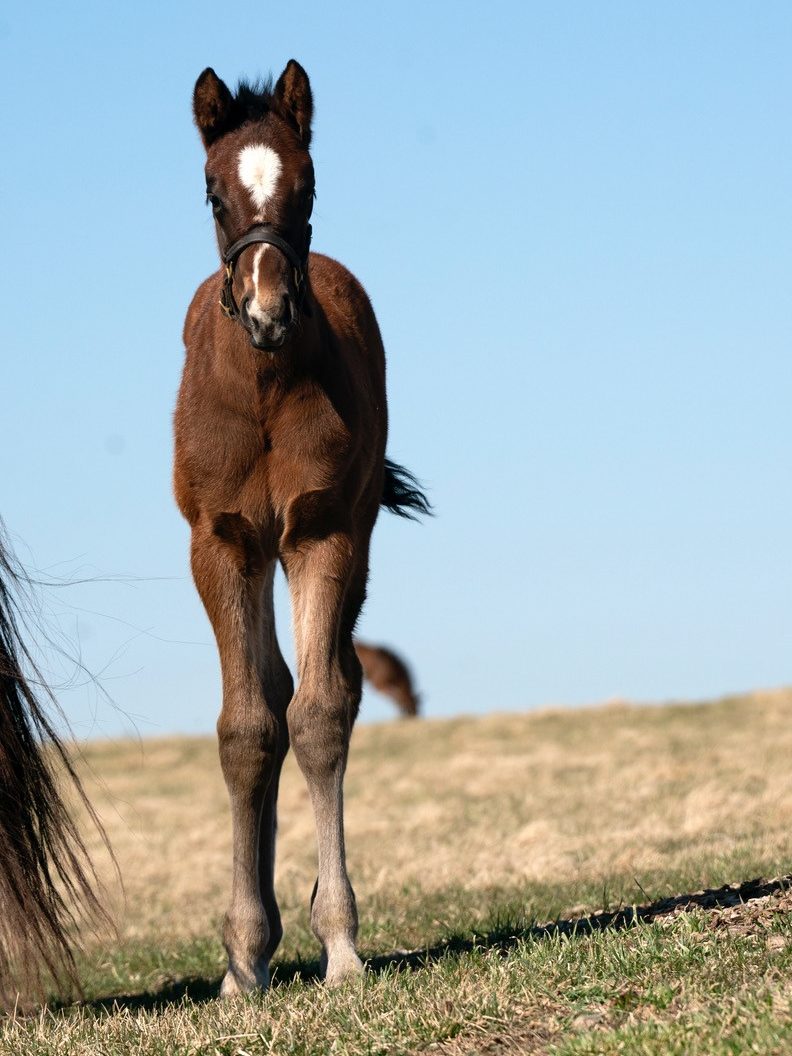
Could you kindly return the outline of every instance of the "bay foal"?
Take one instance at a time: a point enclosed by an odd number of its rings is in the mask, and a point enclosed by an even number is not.
[[[269,984],[269,962],[283,932],[273,886],[278,780],[290,742],[308,786],[316,823],[319,874],[312,897],[311,924],[323,948],[322,964],[327,983],[336,984],[363,971],[355,949],[358,916],[345,862],[342,789],[350,736],[360,699],[362,674],[351,637],[366,591],[370,537],[380,504],[408,516],[427,507],[410,474],[385,460],[387,425],[384,351],[376,319],[362,286],[342,265],[309,249],[315,183],[310,154],[312,95],[306,71],[292,59],[273,88],[242,84],[233,94],[210,68],[200,74],[193,95],[194,117],[206,149],[206,186],[224,266],[200,286],[188,311],[184,331],[186,360],[175,416],[175,494],[192,531],[191,562],[194,579],[215,632],[222,669],[223,699],[218,729],[221,764],[230,797],[233,832],[232,896],[223,927],[228,963],[221,994],[230,995]],[[298,669],[297,692],[276,639],[272,594],[276,560],[283,566],[291,594]]]

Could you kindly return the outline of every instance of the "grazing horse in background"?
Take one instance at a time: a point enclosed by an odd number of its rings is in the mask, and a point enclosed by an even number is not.
[[[47,974],[59,987],[71,983],[79,990],[74,954],[79,942],[73,930],[78,921],[108,922],[94,891],[94,877],[82,840],[59,791],[58,776],[64,775],[104,837],[101,826],[88,802],[65,747],[52,726],[37,694],[43,684],[31,655],[22,638],[28,581],[13,557],[0,529],[0,999],[5,1007],[13,1007],[20,996],[44,996]]]
[[[420,698],[414,691],[410,670],[401,658],[388,648],[366,644],[355,640],[355,650],[361,664],[364,678],[377,690],[392,699],[401,713],[407,717],[417,717],[420,707]]]
[[[315,183],[311,153],[312,92],[304,69],[292,59],[274,86],[241,84],[233,94],[210,67],[199,76],[194,89],[193,114],[206,150],[206,193],[213,212],[223,267],[200,286],[188,310],[184,331],[186,359],[175,415],[174,495],[191,528],[191,564],[194,580],[214,630],[221,662],[223,695],[218,727],[220,760],[230,799],[233,835],[232,891],[222,930],[229,962],[220,993],[230,995],[269,985],[269,963],[283,933],[273,883],[278,785],[283,759],[291,743],[309,790],[316,826],[319,874],[311,900],[311,925],[321,944],[324,979],[334,985],[363,971],[356,951],[357,911],[345,861],[342,790],[350,737],[360,700],[361,670],[351,636],[366,593],[370,536],[381,505],[405,516],[427,511],[428,505],[409,473],[385,459],[387,420],[384,349],[372,307],[359,281],[337,261],[309,251]],[[276,638],[272,592],[276,561],[284,568],[291,596],[298,671],[297,692]]]

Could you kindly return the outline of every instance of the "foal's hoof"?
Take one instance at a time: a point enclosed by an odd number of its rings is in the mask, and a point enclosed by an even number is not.
[[[229,966],[221,984],[220,993],[220,998],[229,998],[261,990],[268,990],[270,983],[270,974],[268,965],[263,963],[252,969],[235,966]]]
[[[322,963],[325,985],[329,987],[337,987],[352,980],[359,979],[364,975],[365,968],[361,960],[353,950],[335,953],[331,959],[322,958]]]

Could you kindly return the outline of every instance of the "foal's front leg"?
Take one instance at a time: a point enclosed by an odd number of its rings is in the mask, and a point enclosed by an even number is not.
[[[333,986],[364,971],[355,949],[358,921],[355,899],[346,868],[343,814],[343,782],[352,727],[360,701],[360,666],[352,646],[351,623],[345,619],[348,589],[355,563],[352,543],[346,536],[334,535],[284,557],[292,597],[300,683],[287,713],[291,745],[307,783],[315,817],[318,857],[318,876],[311,904],[311,925],[323,948],[323,966],[326,982]]]
[[[222,524],[221,531],[194,529],[191,554],[194,579],[214,629],[221,661],[223,692],[222,710],[217,724],[221,765],[230,798],[233,846],[232,891],[222,933],[228,956],[228,968],[221,987],[222,997],[269,985],[268,947],[270,942],[270,930],[259,886],[259,836],[263,802],[279,752],[278,724],[264,697],[261,675],[263,661],[265,609],[262,596],[264,586],[271,581],[272,570],[256,563],[246,551],[245,536],[232,525]]]

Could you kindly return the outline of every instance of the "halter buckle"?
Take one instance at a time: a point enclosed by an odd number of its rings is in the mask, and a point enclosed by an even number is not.
[[[233,290],[234,262],[230,262],[225,265],[225,280],[221,290],[221,294],[219,302],[223,313],[230,319],[234,318],[236,314],[236,306],[234,301]]]

